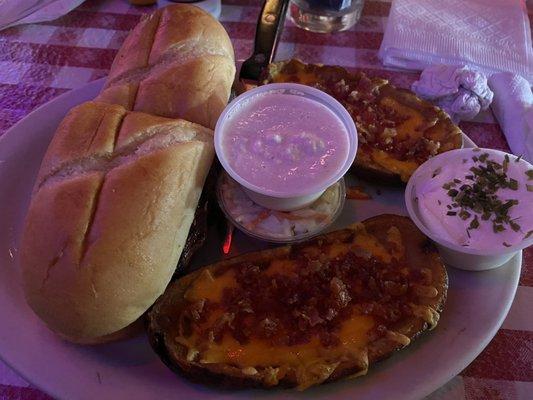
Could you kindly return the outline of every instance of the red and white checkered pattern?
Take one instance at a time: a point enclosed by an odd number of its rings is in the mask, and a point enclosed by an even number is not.
[[[35,108],[68,90],[82,86],[107,74],[117,50],[130,30],[137,22],[141,14],[151,11],[150,7],[133,7],[125,0],[89,0],[67,15],[54,21],[11,28],[0,32],[0,135]],[[513,306],[502,328],[481,355],[459,375],[432,395],[431,399],[461,399],[474,400],[497,399],[533,399],[533,319],[531,309],[533,305],[533,247],[524,252],[524,261],[520,283]],[[300,30],[288,20],[278,51],[277,59],[297,57],[307,61],[341,65],[350,69],[360,68],[371,75],[386,77],[399,87],[409,87],[419,74],[384,69],[377,56],[390,6],[390,1],[366,0],[361,21],[349,31],[325,35]],[[221,20],[233,41],[237,59],[245,59],[251,52],[259,6],[259,0],[223,0]],[[509,150],[507,143],[491,113],[485,113],[472,122],[462,122],[460,126],[479,146]],[[8,367],[0,362],[0,399],[50,399],[47,395],[32,387]]]

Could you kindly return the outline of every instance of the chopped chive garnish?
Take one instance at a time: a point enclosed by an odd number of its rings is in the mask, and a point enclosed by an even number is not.
[[[457,196],[459,192],[457,192],[459,191],[455,189],[451,189],[447,192],[449,196],[453,198],[453,197]]]
[[[518,232],[520,229],[520,225],[515,222],[511,220],[509,223],[509,224],[513,231]]]
[[[439,168],[435,169],[432,175],[432,178],[436,177],[437,175],[441,173],[442,169],[440,166]]]
[[[464,220],[468,219],[471,215],[468,211],[464,210],[462,210],[459,212],[459,216]]]
[[[511,178],[508,183],[508,187],[512,190],[518,190],[518,181],[515,179]]]
[[[477,163],[469,169],[471,173],[465,175],[465,181],[455,178],[443,184],[442,188],[447,191],[447,195],[452,199],[451,205],[447,205],[447,215],[458,215],[461,219],[466,221],[470,219],[469,230],[479,228],[481,220],[486,221],[491,221],[494,232],[503,232],[507,226],[516,231],[520,229],[520,225],[511,220],[509,212],[512,207],[518,203],[517,199],[501,200],[496,193],[501,189],[519,190],[519,181],[508,176],[507,172],[510,161],[509,155],[505,155],[502,164],[490,159],[490,154],[485,152],[478,156],[473,156],[472,160]],[[533,179],[533,170],[526,172],[529,179]],[[528,191],[533,191],[533,185],[527,185]]]
[[[475,216],[473,220],[470,222],[469,229],[475,229],[479,228],[479,221],[477,216]]]
[[[503,168],[504,172],[507,172],[508,168],[508,165],[510,160],[508,155],[506,153],[505,155],[503,164]]]
[[[505,242],[501,243],[503,244],[503,246],[507,247],[511,247],[511,245]]]
[[[498,224],[494,223],[493,226],[493,230],[496,234],[497,233],[501,232],[505,230],[504,226],[502,224]]]

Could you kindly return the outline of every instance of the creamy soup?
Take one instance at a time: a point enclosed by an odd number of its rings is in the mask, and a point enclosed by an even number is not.
[[[330,109],[318,102],[301,96],[271,92],[254,96],[236,108],[228,118],[224,126],[222,144],[223,155],[234,172],[250,184],[269,194],[284,196],[299,195],[321,188],[336,176],[347,160],[349,149],[349,140],[348,133],[342,121]]]

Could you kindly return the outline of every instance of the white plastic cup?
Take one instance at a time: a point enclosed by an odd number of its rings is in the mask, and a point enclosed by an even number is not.
[[[215,151],[222,165],[229,175],[242,186],[247,194],[255,203],[270,209],[282,211],[291,211],[305,207],[319,198],[327,188],[342,178],[351,166],[355,158],[358,143],[357,132],[353,119],[344,107],[335,99],[329,95],[315,88],[295,83],[277,83],[257,87],[240,95],[231,102],[225,109],[218,120],[215,128],[214,137]],[[258,95],[264,95],[269,93],[301,96],[316,101],[325,106],[337,116],[344,126],[348,136],[349,148],[346,158],[341,166],[331,178],[310,189],[299,192],[287,194],[275,194],[252,184],[241,177],[230,165],[223,150],[224,127],[228,119],[242,103]]]
[[[498,150],[488,149],[482,149],[478,152],[473,153],[472,148],[465,148],[445,152],[431,158],[420,166],[412,175],[406,186],[405,195],[405,201],[408,213],[410,217],[418,228],[427,236],[434,241],[445,264],[458,269],[473,271],[480,271],[492,269],[502,266],[521,250],[529,246],[533,245],[533,236],[507,248],[496,248],[491,250],[481,249],[476,249],[465,247],[442,238],[433,232],[423,221],[416,202],[415,186],[419,181],[430,179],[436,168],[441,165],[445,164],[460,163],[463,158],[473,157],[471,155],[486,153],[495,153],[506,154]],[[528,164],[531,169],[531,165],[522,159],[520,162]],[[513,163],[516,156],[510,154]]]

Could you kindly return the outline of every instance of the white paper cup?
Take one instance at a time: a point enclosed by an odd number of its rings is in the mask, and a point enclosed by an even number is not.
[[[405,200],[407,209],[410,217],[416,225],[423,233],[434,241],[445,264],[459,269],[475,271],[482,271],[496,268],[504,264],[514,256],[519,251],[533,244],[533,236],[507,248],[503,248],[499,247],[491,250],[483,250],[466,247],[451,242],[439,236],[428,226],[423,222],[415,197],[416,197],[415,190],[416,184],[425,180],[430,179],[436,168],[447,163],[461,163],[462,159],[485,153],[495,153],[506,154],[500,151],[489,149],[482,149],[478,152],[473,152],[473,148],[465,148],[463,149],[453,150],[442,153],[430,159],[420,166],[413,174],[407,184],[405,192]],[[520,162],[528,164],[529,168],[533,168],[526,160],[520,160]],[[511,162],[514,162],[516,156],[510,154]]]
[[[343,177],[350,167],[355,159],[358,144],[357,133],[354,121],[348,112],[339,102],[329,95],[317,89],[303,85],[291,83],[280,83],[261,86],[244,93],[233,100],[225,109],[216,124],[214,138],[216,154],[222,165],[229,175],[236,181],[241,184],[250,198],[259,205],[275,210],[284,211],[291,211],[305,207],[320,197],[325,190]],[[232,168],[225,155],[222,144],[227,120],[240,105],[255,96],[269,93],[301,96],[319,103],[325,106],[335,114],[344,125],[348,136],[349,147],[346,159],[331,178],[318,183],[308,190],[288,194],[276,193],[254,185],[244,179]]]

